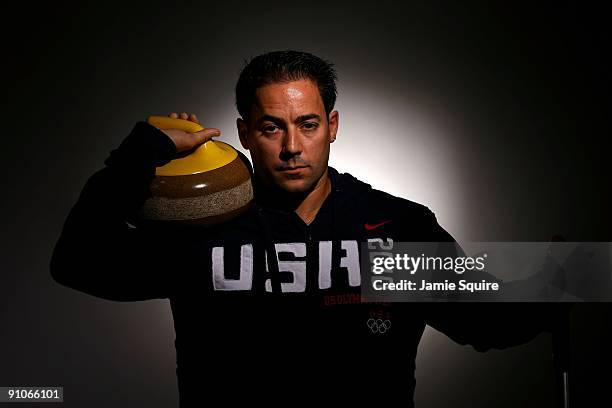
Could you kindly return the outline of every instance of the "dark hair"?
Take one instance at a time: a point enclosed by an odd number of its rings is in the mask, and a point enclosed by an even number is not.
[[[242,68],[235,90],[235,101],[237,109],[242,118],[247,120],[252,106],[255,100],[255,94],[257,89],[267,84],[287,82],[303,79],[313,80],[317,84],[327,115],[333,110],[337,95],[336,83],[337,77],[333,63],[324,60],[310,53],[291,50],[267,52],[253,58]]]

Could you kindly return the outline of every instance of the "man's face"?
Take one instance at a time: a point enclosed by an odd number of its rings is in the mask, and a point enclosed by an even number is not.
[[[284,83],[274,83],[258,88],[248,121],[236,120],[242,146],[250,152],[256,174],[266,186],[275,186],[292,193],[306,193],[313,189],[327,168],[330,146],[336,136],[338,124],[338,114],[335,110],[327,117],[322,99],[315,81],[305,79]]]

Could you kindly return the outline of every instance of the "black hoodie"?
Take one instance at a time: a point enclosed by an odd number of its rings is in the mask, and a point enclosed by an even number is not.
[[[255,201],[247,211],[235,219],[214,227],[158,229],[138,227],[134,215],[147,197],[156,166],[166,163],[177,153],[173,142],[162,132],[144,122],[139,122],[127,138],[106,158],[105,167],[91,176],[67,218],[50,263],[52,278],[63,285],[106,299],[124,301],[170,298],[176,334],[177,370],[181,407],[194,406],[215,396],[230,402],[317,402],[360,403],[370,398],[384,406],[392,403],[406,407],[413,406],[415,356],[426,323],[441,331],[460,344],[470,344],[479,351],[524,343],[546,328],[548,310],[524,304],[465,304],[361,303],[360,298],[359,244],[372,239],[427,242],[454,241],[427,207],[375,189],[351,175],[327,167],[333,189],[309,226],[294,212],[275,208],[270,197],[263,197],[255,184]]]

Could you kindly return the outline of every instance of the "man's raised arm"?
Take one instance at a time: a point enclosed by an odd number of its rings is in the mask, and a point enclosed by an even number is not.
[[[132,131],[105,161],[105,167],[92,175],[86,183],[76,203],[70,211],[54,249],[50,263],[50,272],[55,281],[65,286],[102,298],[119,301],[133,301],[169,297],[176,288],[177,274],[180,270],[180,237],[173,236],[151,229],[134,228],[130,220],[142,205],[150,193],[149,186],[155,175],[155,168],[169,162],[177,152],[177,146],[185,150],[203,143],[219,133],[217,129],[207,129],[196,134],[186,134],[180,131],[162,131],[145,122],[138,122]]]

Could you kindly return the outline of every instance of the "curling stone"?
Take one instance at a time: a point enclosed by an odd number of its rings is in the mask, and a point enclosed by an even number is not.
[[[156,174],[150,186],[151,196],[146,200],[139,213],[139,218],[147,223],[174,225],[210,226],[230,220],[248,209],[253,199],[253,189],[251,181],[251,173],[237,150],[227,143],[214,140],[210,140],[191,151],[183,154],[166,164],[156,168]],[[147,122],[160,129],[179,129],[191,133],[203,130],[202,126],[194,122],[161,116],[150,116]]]

